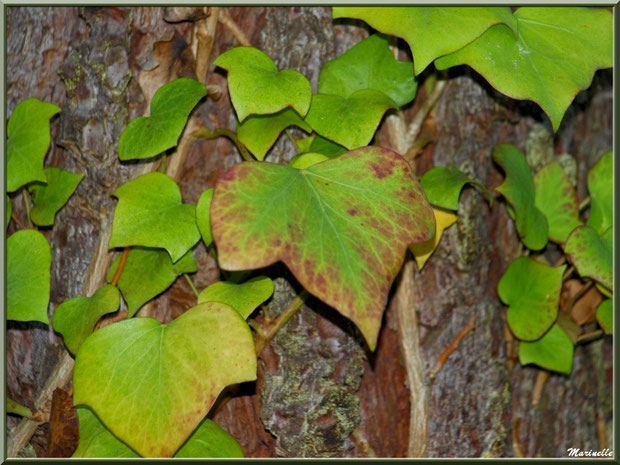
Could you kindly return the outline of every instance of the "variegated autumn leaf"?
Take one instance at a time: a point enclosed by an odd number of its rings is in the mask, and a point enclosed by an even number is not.
[[[402,264],[407,247],[413,243],[426,241],[433,236],[435,223],[432,209],[406,161],[393,151],[377,147],[364,147],[304,169],[269,163],[247,162],[234,166],[220,178],[215,188],[211,209],[211,223],[221,268],[229,270],[241,270],[261,268],[282,260],[307,290],[351,319],[362,331],[370,347],[374,350],[389,289]]]

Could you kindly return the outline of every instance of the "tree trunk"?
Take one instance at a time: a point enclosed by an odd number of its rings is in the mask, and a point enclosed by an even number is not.
[[[551,375],[537,408],[532,406],[532,391],[539,369],[509,363],[505,313],[496,293],[497,281],[519,248],[514,226],[500,201],[490,206],[479,192],[467,187],[461,197],[457,224],[446,231],[437,251],[422,270],[408,266],[396,296],[387,308],[376,353],[369,353],[355,327],[338,313],[312,298],[276,337],[261,358],[258,382],[239,386],[232,400],[211,413],[215,420],[237,438],[248,457],[286,456],[313,457],[381,456],[400,457],[423,452],[430,457],[565,457],[567,447],[600,449],[611,437],[611,342],[606,340],[576,347],[573,373],[569,376]],[[119,163],[116,150],[117,139],[129,120],[146,113],[154,90],[171,79],[183,76],[195,78],[196,25],[192,22],[166,23],[162,7],[7,7],[7,114],[22,100],[34,96],[62,106],[62,113],[52,121],[52,147],[45,163],[86,174],[75,195],[57,217],[55,228],[45,231],[53,250],[51,312],[63,301],[85,293],[89,282],[104,284],[102,272],[114,254],[105,252],[115,203],[110,194],[122,184],[153,167],[147,163]],[[579,94],[555,137],[550,138],[550,124],[534,104],[515,102],[497,93],[479,76],[464,67],[450,72],[448,84],[421,131],[430,142],[413,162],[418,176],[432,166],[452,163],[490,187],[499,185],[503,176],[491,160],[492,147],[504,141],[542,156],[569,152],[575,161],[580,200],[587,195],[584,189],[587,172],[603,151],[612,149],[612,72],[598,72],[591,90]],[[251,43],[273,57],[280,68],[293,68],[307,75],[315,90],[321,65],[368,35],[368,27],[355,21],[332,21],[330,8],[321,7],[221,7],[210,60],[239,43],[240,37],[226,22],[233,20]],[[42,324],[9,322],[7,337],[7,396],[32,407],[64,348],[60,337]],[[193,203],[228,168],[242,159],[227,139],[197,141],[189,150],[177,177],[185,201]],[[210,65],[207,83],[222,89],[221,99],[210,98],[196,111],[196,117],[214,127],[235,128],[236,120],[228,97],[225,75]],[[182,279],[140,312],[167,322],[194,304],[193,293]],[[277,265],[267,271],[276,281],[276,292],[266,311],[275,315],[301,290],[284,267]],[[473,315],[476,323],[431,384],[425,376],[447,345]],[[194,252],[200,270],[193,279],[198,289],[220,279],[215,262],[200,245]],[[39,426],[24,455],[47,456],[47,426]],[[267,160],[285,161],[295,154],[292,142],[282,136]],[[389,147],[393,140],[389,125],[383,124],[375,142]],[[403,110],[410,119],[427,96],[422,85],[415,103]],[[14,433],[18,420],[9,416],[8,437]],[[12,198],[17,215],[23,215],[19,195]],[[410,429],[410,406],[415,405],[414,420]],[[409,317],[417,311],[418,329]],[[421,380],[411,392],[406,383]],[[402,330],[414,324],[414,333]]]

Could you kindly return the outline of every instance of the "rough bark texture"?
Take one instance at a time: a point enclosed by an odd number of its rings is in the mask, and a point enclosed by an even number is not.
[[[419,318],[422,353],[427,371],[472,314],[477,323],[430,385],[427,454],[432,457],[514,456],[513,429],[518,427],[517,446],[527,456],[564,456],[567,447],[599,448],[596,424],[599,417],[611,432],[611,343],[607,340],[577,348],[572,376],[551,375],[538,408],[530,406],[536,368],[507,365],[504,312],[495,292],[498,279],[518,250],[515,229],[499,201],[491,209],[480,194],[468,187],[461,196],[458,223],[447,231],[436,253],[422,271],[415,271],[414,299]],[[120,164],[116,155],[117,139],[128,120],[145,113],[153,92],[163,83],[178,76],[194,77],[192,22],[165,23],[163,8],[99,8],[9,7],[7,18],[7,105],[9,115],[19,101],[34,96],[60,105],[64,111],[52,121],[53,146],[45,162],[87,175],[47,235],[53,250],[51,313],[60,302],[80,294],[103,226],[111,220],[115,203],[110,193],[146,168],[146,163]],[[376,353],[367,353],[355,328],[333,310],[312,299],[276,337],[261,359],[258,382],[246,384],[233,391],[234,397],[211,415],[240,441],[247,456],[406,456],[409,432],[409,397],[404,360],[399,349],[396,312],[388,305]],[[419,175],[434,165],[454,164],[489,186],[498,186],[503,176],[490,160],[491,149],[501,141],[534,151],[540,133],[549,133],[549,124],[535,105],[514,102],[493,91],[478,75],[458,68],[422,131],[433,139],[415,163]],[[225,9],[253,44],[272,56],[280,67],[296,69],[307,75],[315,89],[321,65],[349,48],[369,32],[363,24],[347,21],[332,22],[329,7],[235,7]],[[538,152],[573,155],[582,199],[587,171],[612,142],[611,72],[600,72],[590,90],[579,95],[555,137]],[[43,325],[10,323],[7,338],[7,396],[31,406],[63,349],[61,339]],[[214,185],[219,175],[241,159],[227,138],[194,143],[178,179],[185,201],[196,202],[201,192]],[[235,128],[236,120],[227,95],[225,74],[212,68],[207,83],[222,88],[222,98],[205,100],[195,114],[212,127]],[[195,303],[187,282],[180,279],[148,308],[148,314],[167,322]],[[301,289],[282,266],[275,266],[267,271],[279,284],[266,312],[276,315]],[[200,268],[193,280],[199,289],[220,278],[215,262],[201,245],[193,252]],[[230,31],[218,24],[212,58],[239,43]],[[268,161],[283,161],[294,155],[293,145],[283,136],[269,155]],[[47,455],[46,426],[41,426],[32,441],[36,455]],[[426,95],[422,87],[418,100],[404,112],[410,118]],[[376,142],[388,145],[387,129],[381,129]],[[13,198],[16,215],[22,215],[20,196]],[[17,420],[9,417],[9,436]]]

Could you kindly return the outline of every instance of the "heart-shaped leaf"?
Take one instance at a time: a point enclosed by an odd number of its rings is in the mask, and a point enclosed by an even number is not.
[[[498,144],[493,151],[493,158],[502,168],[505,172],[506,176],[504,183],[496,189],[504,196],[514,210],[516,218],[516,228],[522,241],[529,249],[540,250],[547,244],[548,224],[544,215],[535,205],[535,184],[525,157],[516,147],[508,144]]]
[[[333,158],[342,154],[348,150],[346,148],[321,136],[317,135],[312,141],[307,152],[319,153],[324,155],[329,158]]]
[[[588,189],[591,198],[590,211],[587,224],[594,229],[599,235],[604,233],[607,229],[613,225],[613,156],[612,152],[607,152],[601,158],[593,167],[588,174]]]
[[[549,239],[555,242],[564,243],[572,230],[581,224],[579,217],[579,203],[575,190],[558,162],[554,161],[540,170],[534,178],[535,186],[535,206],[545,215],[549,228]]]
[[[80,443],[72,458],[139,458],[140,456],[123,442],[114,436],[88,407],[83,406],[78,408]],[[238,458],[243,457],[243,451],[235,439],[211,420],[205,419],[173,457],[178,458]]]
[[[133,247],[130,252],[118,282],[119,287],[127,304],[128,317],[132,317],[147,302],[165,290],[174,283],[177,277],[183,273],[192,273],[197,271],[197,266],[190,250],[176,264],[171,261],[170,257],[164,250]],[[110,267],[107,278],[108,283],[112,281],[121,258],[119,255]]]
[[[6,242],[7,259],[6,266],[7,277],[6,286],[7,319],[21,321],[38,321],[49,324],[47,311],[50,293],[50,280],[51,250],[47,239],[40,232],[33,230],[21,230],[11,235]]]
[[[198,303],[209,302],[219,302],[224,303],[235,309],[246,320],[250,315],[259,305],[267,300],[274,293],[274,284],[270,278],[262,276],[258,276],[243,283],[238,284],[231,282],[220,281],[212,284],[199,293]]]
[[[204,191],[199,198],[196,208],[196,222],[204,243],[208,247],[213,242],[213,238],[211,230],[210,213],[210,209],[213,193],[213,187]]]
[[[139,117],[130,122],[124,130],[119,140],[118,151],[119,159],[126,160],[150,158],[176,146],[186,124],[189,114],[196,105],[207,93],[206,87],[201,83],[193,79],[179,78],[166,84],[156,91],[151,101],[149,117]]]
[[[121,186],[112,194],[119,199],[114,215],[112,235],[109,244],[109,248],[132,246],[136,245],[146,247],[165,248],[175,263],[194,245],[200,240],[200,233],[196,224],[194,204],[183,204],[180,190],[175,181],[165,174],[154,172],[139,177]]]
[[[250,114],[272,114],[289,107],[293,108],[301,117],[305,116],[309,108],[312,95],[312,89],[309,82],[301,73],[291,70],[278,71],[277,66],[270,57],[263,52],[253,47],[237,47],[223,53],[215,60],[214,64],[228,71],[228,85],[232,103],[237,113],[239,121],[244,121]]]
[[[410,46],[414,59],[416,76],[420,73],[436,58],[456,51],[476,39],[492,25],[503,23],[516,30],[516,21],[508,7],[382,7],[333,7],[333,18],[356,18],[364,21],[378,31],[404,39]]]
[[[552,122],[554,130],[558,128],[565,112],[578,92],[589,87],[595,71],[613,66],[613,25],[611,11],[581,7],[520,7],[514,15],[518,22],[518,27],[511,30],[504,25],[499,24],[490,28],[475,41],[450,55],[438,59],[435,64],[439,70],[463,64],[467,64],[476,70],[496,89],[512,98],[533,101],[540,105]],[[515,41],[514,30],[519,32]]]
[[[580,226],[571,233],[566,242],[564,250],[579,273],[583,277],[588,277],[597,281],[607,288],[613,291],[613,228],[609,228],[600,239],[595,230],[588,226]]]
[[[522,365],[533,363],[543,368],[565,374],[570,374],[572,370],[572,366],[574,347],[572,342],[568,335],[561,329],[559,325],[555,324],[551,328],[543,337],[536,341],[532,342],[520,342],[519,347],[519,360]]]
[[[53,316],[53,324],[54,330],[61,334],[67,347],[71,353],[76,354],[80,346],[84,341],[92,332],[98,320],[104,315],[115,311],[119,308],[120,296],[117,287],[110,285],[106,285],[96,291],[92,297],[86,297],[82,296],[73,298],[64,302],[57,307]]]
[[[599,324],[606,334],[613,334],[613,300],[607,299],[600,304],[597,308],[596,313],[596,318]]]
[[[166,326],[151,318],[136,318],[109,325],[93,333],[80,347],[74,369],[74,402],[90,406],[113,434],[145,457],[171,457],[190,435],[207,413],[222,389],[229,385],[254,380],[256,376],[256,357],[253,339],[248,326],[235,309],[220,303],[205,303],[192,308]]]
[[[293,157],[289,162],[290,166],[299,169],[306,169],[318,163],[325,161],[329,159],[328,157],[322,154],[309,152]]]
[[[41,101],[35,98],[31,98],[23,101],[15,107],[7,125],[7,157],[6,161],[7,183],[7,192],[14,192],[24,185],[34,181],[46,182],[43,166],[43,162],[50,145],[50,118],[60,112],[60,108],[53,104]]]
[[[62,208],[69,199],[81,181],[84,176],[83,174],[75,174],[56,167],[49,167],[45,169],[45,175],[47,179],[47,184],[37,183],[31,185],[30,190],[33,194],[33,206],[30,212],[30,218],[34,224],[41,226],[50,226],[54,224],[55,216],[58,211]]]
[[[431,169],[424,174],[420,180],[420,183],[431,204],[437,207],[455,211],[458,210],[458,203],[461,190],[465,184],[470,183],[481,189],[489,199],[492,205],[493,197],[490,191],[483,185],[471,179],[461,171],[451,164],[449,167],[438,166]]]
[[[552,267],[540,263],[528,257],[518,257],[510,263],[508,268],[498,283],[498,293],[501,300],[509,307],[507,311],[507,321],[512,332],[520,339],[526,341],[532,341],[538,339],[549,329],[556,319],[562,283],[562,276],[566,266]]]
[[[237,126],[237,134],[239,139],[250,151],[258,160],[263,160],[267,152],[277,140],[281,132],[289,126],[296,126],[307,132],[312,132],[312,128],[293,110],[289,108],[275,114],[250,116]]]
[[[405,160],[393,151],[376,147],[365,147],[302,170],[290,166],[261,162],[247,162],[236,165],[220,177],[215,189],[211,210],[212,228],[221,267],[228,270],[241,270],[261,268],[282,260],[307,290],[351,319],[362,331],[371,349],[375,347],[382,316],[391,284],[401,266],[408,245],[430,239],[434,233],[434,219],[432,210]]]
[[[312,97],[312,103],[305,120],[317,133],[350,149],[354,149],[365,146],[371,141],[378,126],[384,114],[388,109],[396,107],[395,102],[383,93],[372,89],[366,89],[355,92],[348,98],[335,95],[317,94]]]
[[[418,268],[422,269],[427,261],[436,249],[445,230],[457,221],[457,216],[450,211],[433,207],[433,211],[436,219],[436,232],[434,237],[427,241],[420,243],[411,245],[410,249],[415,258]]]
[[[347,98],[359,90],[372,89],[383,93],[393,100],[398,107],[411,102],[415,96],[417,88],[417,82],[413,73],[413,62],[398,62],[390,50],[388,41],[383,35],[375,34],[363,40],[339,57],[326,63],[322,68],[319,76],[318,93],[336,95]]]
[[[6,195],[5,212],[5,229],[7,229],[11,219],[12,213],[12,204],[11,200],[8,195]]]

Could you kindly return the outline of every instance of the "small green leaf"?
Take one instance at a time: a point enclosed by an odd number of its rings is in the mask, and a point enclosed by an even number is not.
[[[410,46],[414,58],[415,74],[419,74],[436,58],[456,51],[473,41],[493,25],[503,23],[514,29],[516,35],[517,23],[508,7],[382,7],[333,7],[333,18],[356,18],[364,21],[378,31],[404,39]]]
[[[311,152],[310,147],[313,142],[316,136],[312,135],[311,136],[305,137],[298,139],[295,141],[296,149],[297,153],[299,154],[307,152]]]
[[[566,374],[571,374],[572,368],[574,346],[568,335],[561,329],[559,325],[555,324],[551,328],[543,337],[536,341],[532,342],[520,342],[519,347],[519,360],[522,365],[533,363],[548,370]]]
[[[133,247],[129,254],[118,283],[120,289],[127,304],[128,317],[134,316],[144,304],[165,290],[174,283],[177,277],[183,273],[192,273],[197,271],[197,266],[190,250],[177,262],[173,264],[168,254],[164,250]],[[107,281],[111,283],[121,258],[119,255],[112,264],[108,273]]]
[[[21,321],[39,321],[49,325],[47,310],[49,302],[50,290],[50,280],[51,250],[48,242],[44,235],[34,230],[21,230],[11,235],[6,242],[7,258],[6,269],[7,273],[6,290],[7,319]]]
[[[45,175],[47,179],[47,184],[37,183],[31,185],[30,190],[33,194],[33,206],[30,212],[30,218],[33,223],[42,226],[53,226],[56,213],[64,206],[76,189],[84,176],[83,174],[75,174],[56,167],[49,167],[45,169]]]
[[[588,189],[591,198],[590,211],[587,224],[594,229],[600,235],[613,225],[613,156],[612,152],[607,152],[601,158],[593,167],[588,174]]]
[[[6,400],[6,409],[7,413],[19,415],[23,417],[30,417],[33,415],[31,410],[27,407],[22,405],[11,399],[7,397]]]
[[[393,100],[397,106],[402,106],[412,101],[415,96],[417,88],[417,82],[413,73],[413,62],[398,62],[390,50],[388,40],[380,34],[374,34],[363,40],[339,57],[326,63],[322,68],[319,76],[318,93],[336,95],[347,98],[359,90],[372,89],[383,93]]]
[[[388,109],[396,107],[395,103],[383,93],[372,89],[356,91],[349,98],[333,95],[317,94],[312,97],[312,103],[305,121],[319,134],[350,149],[354,149],[365,146],[371,141],[378,126],[384,114]]]
[[[502,24],[491,27],[477,40],[450,55],[438,59],[434,64],[441,70],[463,64],[469,65],[477,71],[496,89],[512,98],[533,101],[540,105],[552,122],[554,130],[558,128],[565,112],[578,92],[589,87],[595,71],[613,66],[613,24],[611,12],[604,9],[577,7],[520,7],[514,14],[519,26],[511,30]],[[516,41],[514,31],[519,31]]]
[[[121,135],[118,147],[119,160],[128,160],[150,158],[176,146],[186,124],[189,114],[196,105],[207,93],[206,87],[201,83],[192,79],[180,78],[170,82],[159,88],[152,98],[149,117],[140,117],[135,119],[128,124]]]
[[[184,445],[178,451],[175,455],[175,458],[244,458],[243,450],[234,437],[210,419],[205,419]]]
[[[241,284],[237,284],[230,282],[221,281],[212,284],[199,293],[198,303],[209,302],[219,302],[224,303],[235,309],[245,320],[262,303],[266,301],[273,294],[274,286],[272,281],[269,277],[260,276],[249,280]]]
[[[606,334],[613,334],[613,300],[607,299],[600,304],[597,308],[596,313],[596,318],[599,324]]]
[[[7,181],[7,192],[14,192],[24,185],[34,181],[46,182],[46,178],[43,168],[43,162],[50,145],[50,118],[60,112],[60,108],[53,104],[41,101],[35,98],[30,98],[17,105],[10,117],[7,126],[7,159],[6,163]]]
[[[374,349],[390,287],[401,266],[408,244],[429,240],[433,236],[435,223],[432,210],[405,160],[393,151],[376,147],[366,147],[304,169],[264,162],[247,162],[236,165],[221,176],[216,186],[211,209],[212,228],[221,268],[228,270],[244,270],[261,268],[281,260],[289,267],[302,286],[355,323],[365,336],[370,348]]]
[[[613,291],[613,228],[609,228],[600,239],[595,230],[588,226],[580,226],[571,233],[566,242],[564,250],[579,273],[583,277],[588,277],[597,281],[609,289]]]
[[[5,229],[8,229],[12,214],[12,203],[10,198],[7,194],[6,196],[5,213],[5,221],[6,219]]]
[[[112,235],[109,244],[109,248],[132,246],[136,245],[147,247],[163,248],[168,251],[173,261],[177,261],[194,245],[200,240],[200,233],[196,224],[194,204],[183,204],[180,190],[175,181],[165,174],[154,172],[139,177],[118,188],[113,194],[119,201],[114,214]]]
[[[317,135],[312,141],[307,151],[310,152],[323,154],[329,158],[333,158],[347,152],[346,148],[319,135]]]
[[[66,301],[59,305],[56,309],[53,316],[53,324],[54,330],[62,335],[66,346],[72,354],[76,354],[80,346],[88,336],[92,333],[95,326],[99,319],[104,315],[115,311],[119,308],[120,298],[118,290],[115,286],[107,285],[96,291],[92,297],[86,297],[82,296],[73,298]]]
[[[196,208],[196,222],[204,243],[208,247],[213,242],[213,238],[211,230],[210,213],[210,209],[213,193],[213,187],[204,191],[199,198]]]
[[[549,228],[545,216],[535,205],[535,185],[529,167],[523,154],[514,146],[507,144],[498,144],[493,151],[493,159],[502,167],[506,174],[504,183],[496,189],[502,194],[513,208],[516,216],[516,228],[523,243],[531,250],[539,250],[546,246]]]
[[[263,52],[253,47],[237,47],[223,53],[214,61],[215,65],[227,70],[230,96],[239,120],[243,122],[250,114],[272,114],[289,107],[293,108],[301,117],[305,116],[309,108],[312,95],[312,89],[309,82],[301,73],[291,70],[278,71],[277,66],[270,57]]]
[[[572,230],[581,224],[579,217],[579,203],[575,190],[558,162],[554,161],[540,170],[534,178],[535,186],[535,206],[545,215],[549,228],[549,239],[558,243],[564,243]]]
[[[222,389],[230,385],[256,379],[256,357],[253,338],[247,324],[235,310],[221,303],[205,303],[192,308],[166,326],[151,318],[135,318],[109,325],[93,333],[80,347],[74,369],[74,400],[77,405],[88,405],[115,436],[145,457],[171,457],[191,434],[208,412]]]
[[[498,283],[498,293],[501,300],[509,307],[507,311],[507,321],[512,332],[521,340],[530,341],[538,339],[549,329],[556,319],[562,283],[562,276],[566,266],[552,267],[540,263],[528,257],[519,257],[512,261]]]
[[[265,115],[256,115],[250,116],[237,126],[237,134],[239,139],[250,151],[258,160],[263,160],[266,154],[276,141],[283,130],[290,126],[296,126],[307,132],[312,132],[312,128],[293,110],[288,108],[275,114]]]
[[[488,196],[490,205],[492,203],[493,197],[490,191],[483,185],[469,178],[461,171],[451,164],[449,167],[438,166],[431,169],[424,174],[420,180],[420,182],[429,201],[434,206],[454,211],[458,210],[458,203],[461,190],[465,184],[470,183],[478,187]]]
[[[298,169],[305,169],[316,164],[324,161],[329,159],[328,157],[322,154],[318,153],[314,153],[310,152],[295,156],[289,161],[290,166],[294,167]]]

